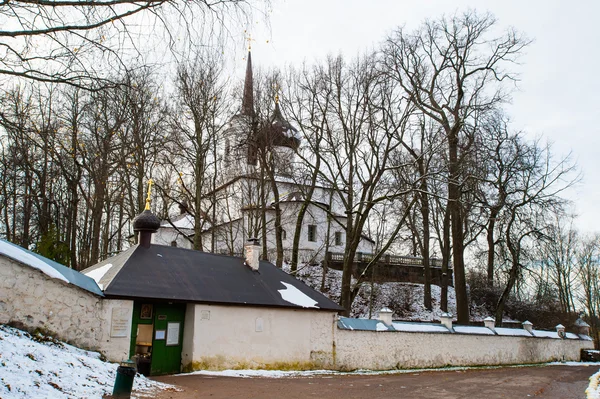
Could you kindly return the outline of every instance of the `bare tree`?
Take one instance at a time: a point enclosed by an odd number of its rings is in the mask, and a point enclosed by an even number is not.
[[[577,180],[576,170],[575,166],[568,157],[554,162],[550,146],[543,147],[537,142],[532,143],[518,142],[518,149],[520,167],[514,169],[516,175],[511,184],[511,194],[506,196],[505,205],[506,214],[504,225],[504,237],[506,258],[509,265],[505,286],[498,301],[495,314],[497,325],[501,325],[505,304],[529,260],[534,259],[533,249],[534,245],[547,240],[551,227],[548,217],[553,212],[560,211],[566,202],[559,195]]]
[[[490,14],[481,16],[473,11],[452,17],[428,22],[412,34],[400,28],[388,38],[383,49],[383,57],[388,77],[399,83],[412,103],[441,126],[446,134],[448,157],[448,206],[451,223],[453,259],[459,323],[469,323],[469,308],[466,287],[464,257],[464,221],[466,217],[461,187],[466,177],[459,160],[461,148],[469,138],[464,129],[478,114],[494,108],[506,98],[502,83],[515,78],[503,68],[516,60],[529,41],[511,29],[501,36],[491,37],[496,21]]]
[[[160,42],[175,51],[181,50],[180,43],[193,43],[203,34],[218,36],[226,32],[223,28],[228,18],[239,20],[249,16],[254,7],[249,2],[242,0],[213,1],[209,0],[178,1],[172,0],[148,0],[140,2],[131,0],[78,1],[74,0],[13,0],[0,2],[0,46],[3,55],[0,59],[0,76],[24,78],[44,82],[60,82],[88,89],[98,88],[110,83],[116,69],[122,72],[127,69],[126,64],[134,57],[141,57],[148,44]],[[156,33],[148,35],[149,30]],[[109,69],[114,73],[105,73]]]

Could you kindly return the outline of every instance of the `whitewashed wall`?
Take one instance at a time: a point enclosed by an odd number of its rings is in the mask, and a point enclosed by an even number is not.
[[[184,332],[182,363],[185,369],[209,368],[218,369],[234,367],[331,367],[333,356],[333,329],[335,316],[333,312],[251,307],[188,304]]]
[[[407,332],[338,330],[335,339],[336,345],[335,368],[342,370],[366,369],[385,370],[400,368],[425,368],[450,366],[494,365],[523,364],[556,361],[579,361],[581,348],[593,348],[593,341],[524,337],[463,334],[414,333]]]
[[[172,242],[175,241],[178,247],[189,249],[192,249],[192,242],[180,233],[177,229],[170,227],[161,227],[156,233],[152,234],[151,243],[160,245],[171,246]],[[181,229],[188,233],[193,233],[193,231],[186,229]]]
[[[25,328],[45,330],[58,338],[83,348],[101,351],[109,360],[118,361],[128,358],[131,332],[131,316],[134,302],[122,300],[103,300],[99,297],[74,285],[49,277],[40,271],[0,255],[0,323],[5,324],[11,322],[21,323]],[[113,332],[117,335],[127,334],[121,337],[111,337],[111,325],[113,310],[115,308],[115,318],[129,319],[128,328]]]

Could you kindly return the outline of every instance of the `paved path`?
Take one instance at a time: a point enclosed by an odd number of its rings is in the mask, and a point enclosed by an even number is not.
[[[159,381],[177,385],[183,388],[182,392],[164,392],[156,398],[163,399],[216,398],[244,399],[249,398],[265,399],[278,398],[290,399],[319,398],[343,399],[366,398],[370,399],[389,398],[418,399],[488,399],[511,398],[584,399],[590,376],[596,372],[600,367],[588,366],[547,366],[456,371],[437,371],[387,375],[369,375],[323,376],[284,378],[242,378],[193,375],[165,376],[153,378]]]

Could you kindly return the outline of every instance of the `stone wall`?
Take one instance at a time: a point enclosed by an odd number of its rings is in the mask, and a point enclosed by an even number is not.
[[[465,366],[527,364],[555,361],[580,361],[580,349],[593,347],[593,341],[528,337],[438,333],[379,331],[357,331],[338,329],[335,334],[336,349],[335,368],[342,370],[366,369],[383,370],[406,368],[428,368],[450,366]]]
[[[101,351],[109,360],[119,361],[128,358],[131,332],[131,315],[133,308],[133,301],[106,300],[76,286],[57,279],[50,278],[40,271],[0,255],[0,324],[13,323],[32,330],[38,329],[49,333],[57,338],[82,348]],[[111,337],[111,326],[112,316],[114,308],[125,309],[119,312],[121,316],[129,317],[129,329],[125,337]]]

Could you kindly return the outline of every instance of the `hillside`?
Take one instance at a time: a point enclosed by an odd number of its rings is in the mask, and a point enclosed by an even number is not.
[[[35,335],[0,324],[0,398],[60,398],[99,398],[112,392],[118,365],[101,360],[99,353],[82,350],[40,334]],[[134,398],[154,397],[158,390],[174,390],[172,386],[149,380],[138,374],[134,381]]]
[[[423,295],[424,286],[420,284],[395,282],[379,283],[366,282],[361,288],[353,303],[351,317],[370,318],[375,318],[380,308],[387,307],[394,311],[393,319],[397,320],[416,321],[438,321],[442,312],[440,306],[441,287],[435,285],[431,285],[433,307],[431,311],[424,308],[423,301]],[[323,268],[319,265],[306,265],[300,267],[296,276],[311,287],[322,292],[333,300],[339,302],[341,287],[342,272],[337,270],[329,269],[323,278]],[[448,311],[456,315],[456,300],[454,288],[449,286],[448,295]],[[471,321],[481,321],[489,315],[484,312],[478,312],[476,307],[471,312]],[[289,272],[289,264],[284,264],[284,271]],[[352,286],[356,282],[353,277]]]

